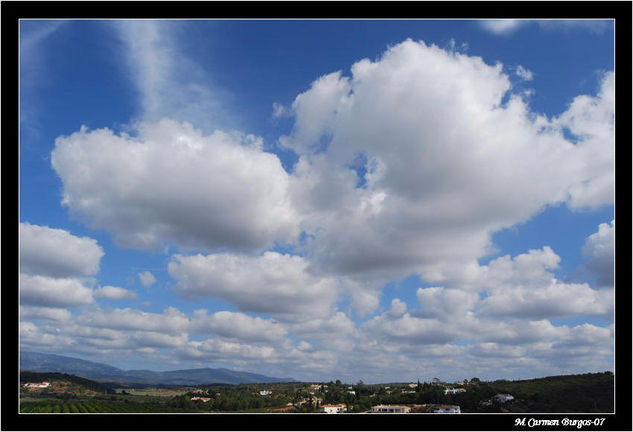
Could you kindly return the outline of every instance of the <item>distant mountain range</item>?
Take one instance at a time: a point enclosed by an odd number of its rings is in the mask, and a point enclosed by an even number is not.
[[[191,385],[220,383],[227,384],[286,382],[296,381],[292,378],[276,378],[247,372],[230,370],[224,368],[214,369],[210,368],[177,370],[160,372],[148,370],[124,370],[106,364],[93,362],[71,357],[42,353],[22,351],[20,355],[20,370],[36,372],[60,372],[75,375],[102,382],[109,382],[151,384]]]

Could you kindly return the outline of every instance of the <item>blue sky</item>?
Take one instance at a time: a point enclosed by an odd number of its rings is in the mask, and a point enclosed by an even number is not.
[[[518,378],[613,369],[613,142],[614,124],[613,25],[611,21],[293,20],[82,21],[20,21],[20,150],[21,348],[81,357],[125,368],[172,369],[190,367],[226,367],[305,380],[378,381],[480,378]]]

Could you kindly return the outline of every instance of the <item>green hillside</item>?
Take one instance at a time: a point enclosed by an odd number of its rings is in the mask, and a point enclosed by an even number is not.
[[[610,372],[575,375],[555,376],[537,379],[514,381],[499,380],[489,383],[501,393],[511,393],[518,400],[512,404],[512,412],[562,412],[567,413],[612,412],[614,407],[614,375]]]
[[[22,393],[34,395],[57,393],[89,394],[103,394],[114,393],[114,390],[100,383],[74,375],[56,372],[42,372],[20,371],[20,385]],[[46,389],[37,389],[31,390],[24,388],[24,384],[30,382],[41,382],[46,381],[51,383],[50,387]]]

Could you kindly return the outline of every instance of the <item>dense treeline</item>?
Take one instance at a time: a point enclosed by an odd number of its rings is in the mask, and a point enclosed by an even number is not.
[[[512,404],[512,412],[550,412],[573,413],[613,412],[614,404],[614,376],[612,372],[575,375],[555,376],[538,379],[515,381],[507,381],[501,380],[492,382],[491,386],[512,394],[516,397],[517,401]]]
[[[512,381],[501,380],[490,382],[484,382],[474,377],[465,387],[467,392],[445,395],[444,388],[452,386],[435,383],[423,383],[418,385],[412,393],[405,386],[388,393],[383,386],[377,391],[370,387],[356,386],[356,395],[354,411],[368,410],[372,405],[385,404],[450,404],[459,405],[462,412],[546,412],[577,413],[612,412],[614,400],[614,375],[610,372],[587,374],[558,376],[536,379]],[[493,396],[500,393],[508,393],[514,396],[515,400],[505,403],[500,403],[492,400]]]
[[[345,403],[349,412],[367,412],[373,406],[381,404],[403,404],[412,405],[435,404],[458,404],[463,412],[607,412],[613,411],[613,399],[614,381],[612,372],[601,373],[550,377],[537,379],[513,381],[500,380],[492,382],[485,382],[473,377],[465,386],[466,392],[446,395],[444,389],[453,385],[436,382],[419,383],[412,387],[406,384],[376,385],[366,385],[361,381],[354,385],[344,384],[339,381],[319,384],[316,389],[297,383],[234,386],[220,385],[207,387],[206,391],[212,398],[211,402],[190,401],[190,394],[175,398],[169,405],[180,408],[195,408],[218,412],[229,411],[266,410],[285,407],[289,402],[298,407],[295,412],[316,412],[321,405]],[[511,393],[516,399],[507,403],[496,402],[492,397],[500,393]],[[262,389],[272,389],[272,394],[264,397],[257,393]]]

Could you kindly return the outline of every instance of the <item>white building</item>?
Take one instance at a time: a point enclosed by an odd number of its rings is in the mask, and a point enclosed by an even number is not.
[[[433,413],[461,413],[460,407],[456,405],[438,405],[434,407],[433,408]]]
[[[445,389],[444,393],[445,395],[450,394],[455,394],[465,392],[466,390],[462,388],[451,388],[449,389]]]
[[[51,385],[50,384],[49,382],[42,382],[38,383],[27,383],[23,386],[26,388],[47,388]]]
[[[272,391],[264,390],[263,390],[259,392],[260,395],[265,396],[272,394]]]
[[[401,414],[406,413],[410,413],[411,409],[410,407],[401,405],[378,405],[372,407],[372,413],[399,413]]]
[[[321,405],[319,408],[319,412],[322,412],[330,414],[346,412],[347,410],[346,405],[344,404],[336,404],[332,405]]]
[[[498,394],[493,397],[493,400],[500,403],[505,403],[515,399],[514,398],[511,394]]]
[[[192,397],[191,399],[192,401],[196,401],[198,400],[204,403],[212,401],[211,400],[211,398],[199,397]]]

